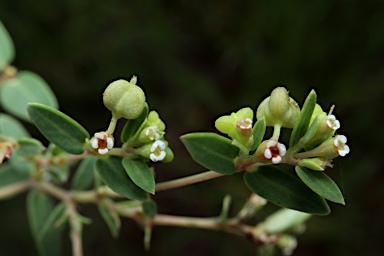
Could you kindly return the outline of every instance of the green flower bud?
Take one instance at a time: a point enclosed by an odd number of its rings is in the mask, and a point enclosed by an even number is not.
[[[159,131],[164,131],[166,127],[164,123],[160,118],[158,113],[156,111],[152,110],[148,115],[147,122],[145,126],[148,127],[153,126],[157,126],[159,129]]]
[[[317,147],[309,151],[304,152],[296,154],[294,157],[297,159],[303,158],[319,157],[327,159],[332,159],[339,156],[339,155],[343,157],[349,153],[350,149],[348,145],[346,145],[347,139],[344,135],[337,135],[335,136],[330,138],[326,140]]]
[[[145,106],[145,95],[142,89],[136,85],[137,78],[134,75],[130,82],[122,79],[110,83],[106,89],[103,94],[103,101],[106,108],[110,110],[116,118],[120,118],[133,119],[137,118],[142,112]]]
[[[298,161],[298,165],[301,166],[306,167],[313,170],[319,171],[323,171],[325,168],[325,167],[330,166],[330,162],[323,158],[309,158],[307,159],[301,159]]]
[[[231,115],[222,116],[215,121],[215,127],[221,132],[228,135],[229,137],[242,143],[246,143],[249,139],[251,135],[252,128],[252,124],[253,110],[248,107],[241,109],[235,113],[234,111]]]
[[[135,145],[140,145],[153,142],[153,141],[161,139],[164,136],[165,132],[160,130],[158,127],[159,126],[150,126],[143,129],[133,143]]]
[[[334,115],[327,115],[321,108],[317,103],[315,109],[311,118],[311,123],[309,128],[306,133],[300,141],[301,145],[306,149],[304,150],[309,150],[317,146],[329,138],[332,137],[337,129],[340,128],[340,122],[336,119]]]
[[[256,116],[258,120],[264,117],[266,122],[266,126],[273,126],[277,125],[283,127],[289,128],[293,128],[295,124],[298,120],[300,113],[300,109],[296,101],[289,97],[288,92],[284,87],[277,87],[272,91],[271,96],[267,97],[264,101],[262,101],[257,110]]]

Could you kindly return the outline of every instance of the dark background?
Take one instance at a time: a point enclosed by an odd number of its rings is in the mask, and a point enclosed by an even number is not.
[[[138,84],[145,90],[150,108],[157,110],[167,125],[167,138],[175,152],[175,160],[172,164],[156,165],[158,182],[199,172],[204,169],[192,162],[178,139],[180,135],[192,131],[214,131],[213,122],[219,115],[229,113],[245,106],[256,108],[259,103],[276,85],[284,85],[301,105],[310,89],[316,89],[319,101],[326,110],[336,102],[335,114],[343,122],[340,133],[347,134],[352,152],[346,158],[335,160],[335,168],[326,171],[341,187],[347,202],[346,206],[331,204],[332,212],[329,216],[312,218],[308,223],[306,233],[300,236],[296,255],[379,255],[383,252],[384,206],[384,178],[382,164],[384,81],[384,1],[343,0],[283,1],[238,1],[232,0],[210,1],[86,1],[2,0],[0,4],[0,18],[13,38],[16,49],[16,58],[13,64],[21,70],[30,70],[39,74],[49,83],[59,100],[60,109],[82,123],[92,133],[106,128],[111,114],[102,106],[101,93],[109,82],[118,78],[129,78],[134,74],[138,76]],[[124,220],[120,238],[114,241],[93,204],[80,207],[81,214],[92,217],[93,223],[84,228],[84,255],[252,255],[255,249],[254,245],[246,239],[218,232],[156,226],[153,236],[152,250],[145,254],[142,244],[142,231],[132,220]],[[221,200],[227,194],[232,194],[235,213],[250,192],[242,182],[241,174],[182,188],[159,193],[155,198],[162,213],[196,216],[211,216],[219,213]],[[0,202],[0,255],[37,255],[25,213],[25,194],[12,199]],[[65,235],[62,255],[70,255],[69,238]],[[38,136],[32,126],[27,126]]]

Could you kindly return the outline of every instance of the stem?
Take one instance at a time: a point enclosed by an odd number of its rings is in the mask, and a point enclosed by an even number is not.
[[[278,141],[279,139],[280,134],[281,130],[281,125],[279,124],[275,124],[272,138],[273,140]]]
[[[19,182],[12,184],[8,185],[1,188],[0,189],[0,200],[3,199],[13,196],[25,191],[26,190],[30,187],[30,181],[28,180],[26,181]]]
[[[114,113],[112,113],[112,118],[108,128],[106,132],[108,135],[112,135],[114,133],[118,119]]]
[[[155,225],[164,226],[171,226],[193,228],[197,228],[209,230],[220,231],[224,231],[228,233],[245,236],[252,233],[255,228],[247,225],[238,224],[234,225],[230,224],[234,221],[231,219],[226,220],[228,221],[222,222],[219,218],[213,217],[202,218],[196,217],[192,217],[176,216],[161,214],[157,214],[154,218],[152,223]]]
[[[77,218],[77,214],[74,203],[68,203],[67,213],[69,218],[70,224],[70,228],[71,232],[70,233],[72,244],[72,255],[75,256],[82,256],[83,254],[82,241],[82,227],[80,222],[79,224],[79,220],[75,219]]]
[[[197,174],[186,177],[173,180],[160,183],[159,182],[156,186],[156,190],[154,191],[158,192],[175,188],[181,187],[192,184],[197,183],[208,180],[223,176],[225,175],[215,172],[211,171],[207,171],[207,172]]]

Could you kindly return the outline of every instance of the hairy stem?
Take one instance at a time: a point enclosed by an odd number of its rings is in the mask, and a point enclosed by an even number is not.
[[[0,200],[3,199],[16,195],[23,192],[29,188],[30,187],[30,183],[27,179],[27,181],[24,181],[11,184],[0,188]]]
[[[225,175],[215,172],[211,171],[207,171],[207,172],[197,174],[177,179],[156,184],[156,190],[154,191],[158,192],[175,188],[181,187],[192,184],[197,183],[208,180],[223,176]]]
[[[77,218],[77,213],[75,208],[75,204],[69,203],[67,205],[67,212],[69,220],[70,226],[70,235],[72,243],[72,255],[75,256],[82,256],[83,254],[82,239],[82,225]]]

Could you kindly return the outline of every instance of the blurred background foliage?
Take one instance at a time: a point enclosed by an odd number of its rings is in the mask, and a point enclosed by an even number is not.
[[[138,76],[138,84],[145,90],[150,107],[158,111],[167,124],[167,139],[175,152],[175,162],[156,166],[158,182],[202,171],[203,168],[192,162],[178,139],[180,135],[192,131],[214,131],[213,122],[219,115],[229,113],[245,106],[255,107],[276,85],[285,85],[293,96],[301,105],[307,93],[314,87],[325,110],[336,102],[335,114],[342,122],[341,133],[347,135],[352,152],[344,159],[336,159],[334,168],[327,171],[342,188],[347,204],[345,208],[331,203],[332,213],[325,217],[313,217],[308,223],[306,234],[299,236],[299,246],[294,255],[380,255],[384,248],[383,241],[384,217],[383,160],[378,146],[384,141],[381,129],[383,125],[384,79],[384,1],[342,0],[282,1],[238,1],[232,0],[210,1],[152,1],[148,0],[134,1],[113,0],[103,1],[1,0],[0,5],[0,18],[13,38],[16,49],[16,58],[13,64],[20,69],[31,70],[41,75],[51,86],[59,98],[60,109],[82,123],[91,133],[106,128],[111,115],[101,103],[101,93],[109,82],[118,78],[129,78],[134,74]],[[92,224],[85,227],[85,255],[242,255],[252,255],[256,247],[244,238],[217,232],[167,227],[155,227],[153,237],[152,250],[146,254],[142,245],[142,231],[131,220],[124,220],[120,238],[114,241],[93,204],[80,207],[80,212],[94,220]],[[241,174],[160,193],[155,197],[161,213],[201,216],[211,216],[219,213],[221,200],[226,194],[232,194],[234,213],[244,202],[250,191],[243,185]],[[25,194],[10,200],[0,202],[0,255],[36,255],[25,212]],[[63,255],[70,255],[69,238],[64,236]],[[26,124],[36,136],[40,136],[33,126]]]

